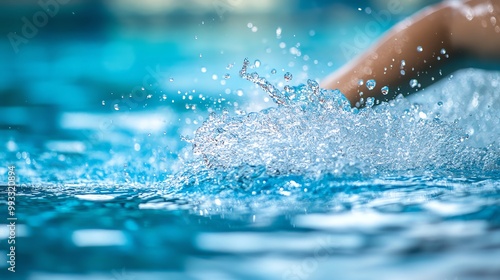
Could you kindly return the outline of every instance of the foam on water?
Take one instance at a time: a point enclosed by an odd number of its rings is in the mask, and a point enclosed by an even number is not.
[[[373,99],[366,100],[367,107],[362,109],[351,108],[347,99],[337,90],[320,89],[316,81],[309,80],[306,85],[302,84],[296,87],[286,86],[282,91],[256,73],[247,73],[248,60],[245,60],[240,76],[260,86],[279,105],[257,112],[253,112],[243,116],[230,116],[227,112],[217,115],[213,113],[196,132],[192,140],[194,159],[187,167],[188,173],[198,173],[202,170],[217,170],[221,171],[236,170],[248,177],[287,175],[321,176],[338,174],[344,176],[351,174],[393,174],[397,172],[407,174],[421,174],[428,171],[447,172],[457,171],[478,172],[498,171],[500,167],[500,150],[495,138],[486,146],[476,148],[469,145],[468,134],[455,122],[442,121],[436,112],[426,110],[423,106],[410,103],[407,99],[400,97],[393,101],[373,107]]]

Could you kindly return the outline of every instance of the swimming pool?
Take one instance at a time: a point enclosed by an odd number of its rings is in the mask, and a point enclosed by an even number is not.
[[[500,240],[500,128],[500,72],[466,69],[411,97],[355,112],[342,105],[343,97],[334,91],[320,92],[313,80],[322,77],[349,59],[340,49],[340,42],[355,42],[356,28],[363,30],[375,17],[366,18],[367,10],[358,11],[364,21],[346,22],[334,31],[324,27],[334,20],[317,15],[340,15],[350,9],[336,6],[329,10],[276,18],[234,15],[229,10],[223,19],[216,17],[194,18],[175,34],[176,26],[167,27],[172,38],[155,37],[158,30],[148,29],[147,40],[137,40],[130,28],[104,39],[89,35],[51,41],[42,36],[17,56],[3,55],[11,64],[1,71],[10,76],[0,84],[5,92],[15,80],[31,78],[30,83],[15,85],[19,92],[2,104],[0,178],[5,187],[16,180],[15,208],[8,209],[9,190],[2,187],[0,242],[1,279],[374,279],[494,279],[499,276]],[[278,99],[286,104],[277,107],[270,95],[244,78],[269,87],[300,86],[283,92]],[[10,240],[15,240],[15,274],[9,271]],[[240,71],[248,55],[247,76],[241,79]],[[339,46],[333,53],[324,46]],[[15,233],[6,225],[15,222]],[[295,24],[301,15],[304,25]]]

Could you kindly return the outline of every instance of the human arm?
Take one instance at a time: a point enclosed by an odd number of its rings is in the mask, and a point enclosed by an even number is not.
[[[500,59],[500,0],[470,0],[468,1],[451,1],[429,7],[394,26],[372,47],[366,52],[345,65],[325,79],[322,83],[322,87],[340,90],[351,102],[352,106],[361,105],[367,97],[374,97],[378,100],[388,100],[401,93],[405,94],[413,92],[436,81],[459,68],[464,67],[462,61],[467,57],[473,57],[479,59]],[[366,86],[366,82],[372,79],[376,81],[376,86],[370,91]],[[381,89],[386,86],[390,89],[385,96]],[[363,84],[358,83],[362,80]]]

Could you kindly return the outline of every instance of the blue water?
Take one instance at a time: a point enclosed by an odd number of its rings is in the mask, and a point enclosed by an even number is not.
[[[433,88],[435,96],[418,95],[409,100],[400,98],[387,104],[356,110],[343,106],[344,98],[339,92],[320,90],[314,82],[280,92],[284,104],[253,113],[212,113],[191,136],[172,144],[164,132],[131,134],[124,128],[116,127],[98,142],[39,140],[45,145],[35,146],[32,140],[12,132],[1,158],[14,166],[21,185],[17,187],[17,216],[16,278],[6,272],[6,250],[2,252],[2,274],[11,279],[330,279],[373,279],[373,275],[385,279],[496,279],[500,273],[498,265],[500,238],[500,152],[498,144],[498,81],[498,73],[466,69]],[[160,111],[125,116],[131,126],[145,118],[177,118],[179,113]],[[0,236],[5,243],[9,232],[2,226]],[[6,176],[7,168],[1,167],[0,172]],[[101,117],[114,119],[114,114]]]
[[[213,40],[212,48],[192,42],[210,40],[209,21],[179,35],[186,48],[181,48],[167,40],[155,44],[131,42],[122,37],[110,42],[59,42],[61,50],[93,50],[77,56],[61,53],[55,65],[67,69],[66,64],[84,65],[46,81],[51,65],[43,54],[50,41],[36,41],[14,60],[13,80],[31,80],[16,87],[27,95],[14,96],[11,106],[2,108],[0,139],[0,183],[7,186],[9,167],[16,167],[16,273],[7,272],[8,230],[7,188],[0,191],[0,279],[289,279],[498,279],[500,275],[500,72],[465,69],[410,97],[358,110],[349,108],[340,92],[321,90],[314,82],[346,61],[342,54],[328,52],[329,33],[318,27],[323,19],[318,17],[310,25],[299,29],[283,26],[281,39],[275,25],[256,22],[261,31],[255,32],[245,22],[237,40],[249,35],[250,45],[243,51],[230,41]],[[152,71],[161,73],[164,84],[146,91],[152,97],[136,98],[124,95]],[[255,48],[258,55],[250,58],[241,74],[244,55]],[[100,52],[109,64],[97,65],[94,52]],[[51,94],[55,88],[68,94]],[[65,84],[73,78],[78,82]]]

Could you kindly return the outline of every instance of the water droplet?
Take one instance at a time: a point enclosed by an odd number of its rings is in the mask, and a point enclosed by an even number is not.
[[[417,50],[418,52],[422,52],[423,51],[423,47],[421,46],[417,46]]]
[[[289,72],[286,72],[284,75],[284,79],[287,81],[291,81],[293,79],[293,75]]]
[[[369,90],[373,90],[374,89],[376,85],[376,81],[372,79],[371,79],[366,82],[366,86]]]
[[[255,60],[254,62],[254,66],[257,68],[258,68],[262,65],[261,64],[260,60]]]
[[[278,27],[276,30],[276,37],[279,39],[281,37],[282,31],[281,27]]]
[[[385,86],[381,88],[381,92],[383,95],[387,95],[389,92],[389,87],[387,86]]]
[[[308,79],[307,83],[309,87],[310,88],[314,91],[317,91],[319,89],[319,85],[315,80],[309,79]]]
[[[373,107],[373,106],[375,102],[375,98],[371,97],[368,97],[366,100],[366,104],[365,102],[366,107],[370,108]]]
[[[277,70],[276,69],[272,69],[271,72],[271,74],[276,74],[277,72]]]
[[[468,21],[472,21],[474,19],[474,15],[472,10],[470,8],[465,11],[466,17]]]
[[[411,79],[409,83],[412,88],[414,88],[418,85],[418,81],[415,79]]]

